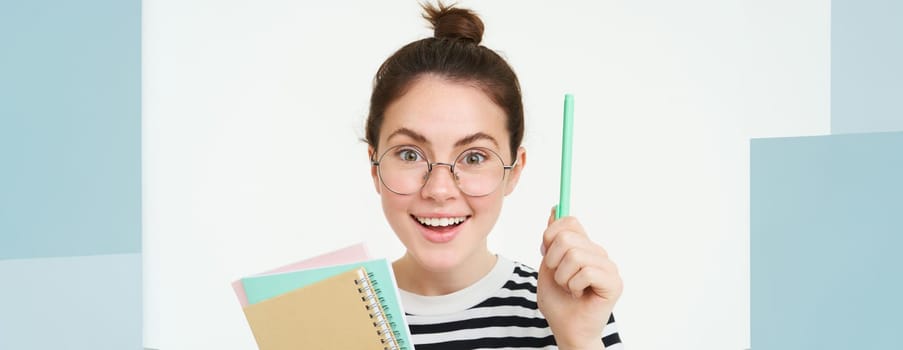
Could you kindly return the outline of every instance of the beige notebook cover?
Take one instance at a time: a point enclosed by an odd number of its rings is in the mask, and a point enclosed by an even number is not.
[[[244,311],[260,350],[341,349],[383,350],[393,346],[385,344],[384,334],[387,330],[386,326],[378,321],[380,312],[378,303],[370,298],[376,297],[372,294],[367,295],[368,289],[355,281],[362,281],[369,284],[366,272],[362,267],[337,275],[316,283],[246,307]]]

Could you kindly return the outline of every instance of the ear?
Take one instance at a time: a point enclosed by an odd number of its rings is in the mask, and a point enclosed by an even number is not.
[[[377,166],[371,164],[370,167],[372,180],[373,180],[376,192],[381,195],[381,187],[378,172]],[[368,146],[368,161],[372,161],[375,157],[375,150],[372,146]]]
[[[517,163],[514,168],[510,170],[505,184],[505,196],[506,196],[513,192],[519,180],[521,173],[527,162],[526,155],[526,151],[524,147],[519,147],[516,154]]]

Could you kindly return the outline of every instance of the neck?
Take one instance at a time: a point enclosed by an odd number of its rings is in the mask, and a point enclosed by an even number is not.
[[[475,283],[489,273],[496,264],[497,256],[486,250],[476,252],[458,265],[441,271],[427,268],[420,264],[410,254],[406,254],[392,264],[396,275],[396,279],[401,289],[413,293],[426,296],[446,295],[463,289]]]

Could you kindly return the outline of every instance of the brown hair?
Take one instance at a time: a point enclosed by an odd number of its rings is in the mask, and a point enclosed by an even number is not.
[[[480,45],[483,33],[483,23],[475,13],[467,9],[455,8],[454,4],[446,6],[440,2],[437,7],[430,4],[423,4],[424,18],[430,22],[434,30],[434,36],[409,43],[390,56],[380,67],[374,79],[374,85],[371,97],[369,115],[366,122],[366,142],[376,150],[385,109],[405,93],[412,83],[425,74],[434,74],[451,81],[469,83],[482,89],[492,101],[504,110],[507,116],[506,127],[509,133],[512,158],[516,157],[516,152],[522,141],[524,132],[523,106],[519,83],[515,73],[503,58],[492,50]]]

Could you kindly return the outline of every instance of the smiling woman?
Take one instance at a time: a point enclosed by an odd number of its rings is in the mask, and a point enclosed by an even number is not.
[[[518,79],[504,58],[480,44],[484,24],[472,11],[441,5],[424,7],[426,17],[435,28],[434,37],[415,41],[400,49],[383,63],[376,75],[366,130],[373,182],[387,220],[407,252],[393,264],[416,348],[423,349],[521,348],[597,349],[622,347],[611,312],[622,290],[619,272],[602,247],[592,242],[576,218],[550,219],[543,236],[544,257],[539,271],[490,252],[486,240],[498,220],[505,197],[514,191],[526,163],[526,150],[521,146],[524,130],[523,107]]]
[[[471,186],[461,169],[455,169],[456,173],[440,171],[410,173],[411,169],[405,169],[414,192],[404,195],[382,189],[392,189],[397,177],[378,176],[374,180],[377,191],[381,193],[383,208],[390,225],[408,250],[406,256],[419,268],[437,272],[459,267],[456,283],[436,292],[446,293],[461,289],[485,275],[495,261],[486,249],[486,238],[499,215],[504,197],[513,190],[521,170],[522,166],[513,169],[501,183],[504,190],[498,191],[494,188],[478,197],[464,194],[462,190]],[[387,131],[376,149],[387,149],[391,152],[399,147],[403,150],[426,149],[423,161],[407,161],[400,167],[411,167],[410,163],[430,164],[424,159],[433,158],[456,165],[455,159],[481,147],[495,153],[508,154],[508,136],[504,126],[505,114],[478,88],[450,81],[434,75],[427,75],[412,84],[407,93],[390,105],[386,112],[382,129]],[[465,221],[452,228],[421,225],[418,220],[464,217]],[[504,174],[503,161],[494,163],[497,172]],[[379,167],[379,175],[385,173],[385,165],[397,164],[384,162]],[[487,136],[478,138],[470,137],[478,133]],[[500,176],[489,181],[499,184]],[[391,154],[380,159],[398,157]],[[390,174],[398,174],[398,170],[390,170]],[[522,148],[517,154],[525,155]],[[448,243],[443,245],[432,244],[438,242]]]

